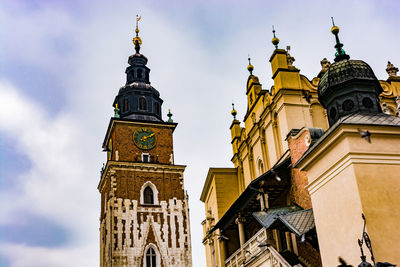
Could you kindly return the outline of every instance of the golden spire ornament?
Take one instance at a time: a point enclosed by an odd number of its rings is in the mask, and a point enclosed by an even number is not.
[[[139,32],[138,23],[140,21],[141,17],[142,16],[136,15],[136,30],[135,28],[136,35],[133,39],[133,41],[132,39],[134,46],[135,44],[135,48],[138,44],[140,46],[142,44],[142,40],[141,39],[138,35]]]
[[[248,59],[249,65],[248,63],[247,69],[250,73],[251,76],[252,74],[252,72],[254,69],[253,65],[251,63],[250,55],[248,55]]]
[[[276,37],[275,32],[274,25],[272,25],[273,30],[272,33],[273,31],[273,36],[272,43],[275,47],[275,49],[278,49],[278,45],[280,40]]]

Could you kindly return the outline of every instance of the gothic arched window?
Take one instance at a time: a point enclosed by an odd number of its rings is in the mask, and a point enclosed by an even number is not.
[[[144,204],[154,204],[154,197],[153,190],[149,187],[151,186],[147,186],[144,190],[143,195],[144,193]]]
[[[157,261],[156,254],[154,249],[150,247],[147,251],[146,254],[146,267],[156,267],[157,265]]]
[[[144,97],[140,97],[142,98],[139,98],[139,109],[142,110],[147,110],[147,103],[145,98]]]
[[[155,102],[155,112],[158,116],[160,113],[160,106],[158,102]]]

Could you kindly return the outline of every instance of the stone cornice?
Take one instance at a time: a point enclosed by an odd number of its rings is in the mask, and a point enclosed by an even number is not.
[[[99,191],[101,189],[104,183],[106,177],[110,171],[121,170],[140,171],[154,172],[165,173],[163,172],[174,173],[183,173],[187,165],[176,165],[160,164],[144,163],[117,161],[108,161],[105,167],[100,180],[98,187]]]
[[[353,164],[376,164],[374,165],[383,164],[391,164],[400,165],[400,154],[396,153],[389,154],[387,153],[372,152],[370,153],[349,153],[345,156],[340,159],[336,162],[332,163],[331,167],[315,179],[309,184],[306,187],[311,195],[317,191],[336,176],[345,169],[349,166]]]
[[[217,173],[219,174],[223,173],[232,174],[232,173],[237,174],[237,168],[209,168],[209,170],[204,184],[200,199],[203,202],[205,202],[205,199],[210,187],[212,180],[213,174]]]

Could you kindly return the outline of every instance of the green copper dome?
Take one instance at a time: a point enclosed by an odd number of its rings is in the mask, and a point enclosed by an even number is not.
[[[318,87],[318,95],[321,96],[328,94],[334,93],[335,86],[351,81],[351,80],[378,81],[374,74],[371,68],[368,64],[363,61],[359,60],[354,60],[346,59],[348,60],[343,60],[333,63],[328,70],[324,74],[321,78]]]
[[[353,60],[348,56],[342,48],[343,46],[338,37],[339,29],[334,23],[332,18],[333,27],[331,31],[335,36],[336,42],[335,46],[336,50],[334,62],[322,76],[318,85],[318,100],[327,111],[329,124],[332,126],[335,122],[345,115],[357,113],[381,113],[381,108],[379,102],[379,95],[382,91],[380,84],[370,66],[362,60]]]
[[[380,84],[370,66],[363,61],[357,60],[343,59],[332,64],[328,70],[322,76],[318,86],[318,99],[327,111],[329,123],[331,126],[341,117],[353,113],[361,112],[366,113],[377,113],[381,112],[378,97],[382,90]]]

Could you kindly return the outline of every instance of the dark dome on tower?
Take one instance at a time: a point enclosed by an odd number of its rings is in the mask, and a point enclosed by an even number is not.
[[[373,113],[381,112],[378,96],[383,91],[373,71],[369,65],[363,61],[359,60],[352,60],[344,51],[338,37],[339,28],[335,25],[331,31],[336,37],[336,44],[335,46],[337,50],[336,54],[335,61],[323,75],[320,80],[318,87],[318,99],[327,111],[329,123],[331,126],[342,116],[358,112]]]
[[[161,106],[164,101],[160,98],[160,94],[150,83],[150,70],[146,65],[148,60],[144,55],[140,54],[140,46],[142,42],[138,34],[139,30],[136,27],[136,36],[133,40],[135,47],[136,53],[130,56],[128,60],[129,67],[128,65],[125,72],[127,76],[126,85],[120,88],[119,92],[114,101],[113,106],[119,105],[119,116],[123,118],[146,121],[162,121]]]

